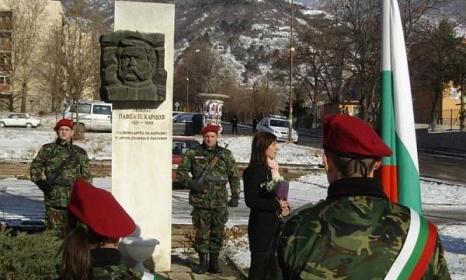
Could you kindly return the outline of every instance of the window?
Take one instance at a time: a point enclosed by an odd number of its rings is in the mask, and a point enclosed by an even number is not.
[[[182,114],[175,118],[175,122],[178,123],[191,122],[193,117],[193,114]]]
[[[360,117],[361,114],[361,110],[360,106],[354,106],[353,108],[353,112],[352,116]]]
[[[7,75],[0,75],[0,84],[10,84],[10,77]]]
[[[100,105],[94,105],[93,109],[93,113],[96,114],[107,115],[111,115],[111,113],[110,106]]]
[[[1,52],[0,53],[0,64],[3,65],[11,65],[11,53]]]
[[[89,114],[91,111],[91,105],[89,104],[80,104],[78,108],[78,113],[82,113]],[[70,112],[76,113],[76,109],[74,105],[70,108]]]
[[[277,120],[271,119],[270,122],[270,126],[281,127],[288,127],[288,122],[284,120]]]

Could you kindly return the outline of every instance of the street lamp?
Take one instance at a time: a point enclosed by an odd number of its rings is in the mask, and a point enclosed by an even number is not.
[[[189,112],[189,59],[191,58],[187,57],[186,60],[186,112]],[[199,48],[194,51],[196,53],[200,52]]]
[[[189,62],[187,59],[186,64],[186,112],[189,112]]]
[[[292,115],[293,109],[293,88],[292,83],[293,79],[293,54],[294,50],[293,41],[293,26],[294,10],[293,6],[294,2],[293,0],[290,0],[291,13],[290,22],[290,61],[289,82],[289,114],[288,118],[289,124],[288,139],[291,143],[292,141],[292,135],[293,127],[292,129],[293,119],[293,113]]]

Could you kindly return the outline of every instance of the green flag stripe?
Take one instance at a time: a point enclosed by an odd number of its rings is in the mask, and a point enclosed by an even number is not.
[[[416,241],[416,244],[410,257],[405,266],[401,272],[399,277],[397,278],[400,279],[409,279],[409,277],[417,264],[424,250],[424,247],[426,243],[428,235],[428,224],[426,220],[422,218],[420,218],[420,228],[419,235]]]
[[[399,203],[403,205],[408,205],[419,213],[422,213],[422,206],[420,194],[420,183],[418,171],[408,151],[402,141],[397,136],[396,153],[398,156],[398,193]]]
[[[396,165],[397,161],[395,150],[396,150],[395,131],[395,116],[394,112],[393,91],[393,75],[392,71],[381,71],[381,83],[382,87],[381,106],[381,112],[380,116],[381,120],[381,129],[380,131],[381,137],[384,141],[390,148],[393,152],[393,155],[390,157],[382,157],[382,165]]]

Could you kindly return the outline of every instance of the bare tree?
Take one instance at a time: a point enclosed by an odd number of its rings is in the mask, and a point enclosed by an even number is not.
[[[196,42],[186,50],[176,69],[174,77],[174,101],[183,101],[189,98],[189,109],[192,111],[201,111],[203,106],[202,99],[197,95],[200,93],[220,93],[228,95],[236,90],[235,80],[233,76],[232,71],[223,61],[222,57],[212,48],[211,44],[204,42]]]
[[[424,39],[415,44],[411,51],[411,75],[413,76],[414,84],[417,88],[426,92],[425,98],[428,99],[431,105],[431,129],[436,130],[440,112],[441,101],[446,94],[445,87],[450,81],[454,81],[456,85],[461,85],[464,81],[463,74],[466,70],[464,64],[466,53],[461,40],[457,38],[451,23],[446,20],[442,20],[437,26],[426,28],[422,34]]]
[[[312,119],[316,120],[318,112],[318,103],[339,102],[343,97],[343,91],[346,80],[344,76],[349,71],[348,67],[345,63],[348,52],[350,46],[340,28],[340,17],[333,17],[328,19],[310,20],[307,25],[298,30],[298,36],[300,44],[297,49],[296,62],[299,66],[295,72],[295,77],[297,93],[305,93],[310,101]],[[332,7],[335,12],[341,7],[336,5]]]
[[[7,5],[13,12],[13,48],[14,46],[12,69],[11,73],[13,89],[13,97],[12,101],[15,105],[17,100],[21,100],[19,108],[22,112],[26,112],[27,98],[39,63],[38,56],[40,45],[39,43],[43,37],[44,20],[47,16],[46,9],[47,1],[43,0],[32,1],[24,0],[8,0]]]
[[[65,100],[69,102],[73,100],[83,99],[86,95],[92,97],[97,96],[98,90],[100,83],[99,73],[100,67],[100,46],[98,40],[99,36],[104,30],[102,17],[89,7],[86,1],[82,0],[73,0],[72,4],[66,11],[66,24],[64,28],[64,57],[63,64],[64,74],[63,79],[65,87]]]
[[[311,103],[316,101],[318,96],[325,91],[329,102],[337,102],[346,90],[356,93],[361,108],[361,115],[362,119],[377,118],[380,99],[379,90],[381,23],[381,0],[332,0],[327,2],[327,8],[332,14],[333,18],[316,21],[309,24],[309,28],[300,31],[300,38],[303,44],[298,50],[298,55],[301,59],[300,71],[296,71],[296,80],[300,83],[297,87],[308,92]],[[408,37],[408,47],[416,38],[411,35],[425,14],[447,0],[400,0],[402,19],[405,26],[405,32]]]
[[[64,86],[63,63],[65,59],[64,54],[64,40],[63,27],[59,26],[51,30],[48,37],[44,39],[41,57],[41,68],[37,71],[40,76],[38,87],[39,90],[49,97],[49,98],[38,99],[39,106],[47,111],[58,113],[61,112],[62,107],[62,103],[65,98],[64,92]]]
[[[280,108],[282,107],[286,97],[283,93],[285,92],[283,88],[276,84],[271,78],[266,76],[262,78],[257,78],[252,81],[250,89],[244,92],[247,94],[239,103],[243,105],[248,107],[247,112],[251,114],[255,117],[262,117],[270,113],[274,114],[278,113]]]

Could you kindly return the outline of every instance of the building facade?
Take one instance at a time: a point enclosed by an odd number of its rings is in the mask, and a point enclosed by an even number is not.
[[[0,113],[9,112],[25,112],[34,113],[50,111],[50,102],[51,96],[43,91],[44,77],[44,69],[40,66],[45,53],[44,44],[54,31],[61,29],[64,24],[64,12],[60,1],[48,0],[0,0]]]

